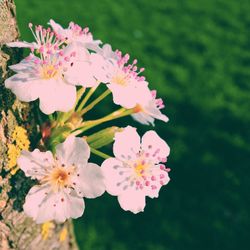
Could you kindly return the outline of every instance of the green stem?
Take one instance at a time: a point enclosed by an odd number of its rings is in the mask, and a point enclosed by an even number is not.
[[[94,154],[99,156],[105,159],[111,158],[112,157],[96,149],[92,148],[90,148],[90,151]]]
[[[83,87],[81,88],[77,91],[77,97],[76,106],[77,104],[80,100],[85,91],[85,88]]]
[[[112,92],[108,89],[104,92],[97,98],[93,101],[81,111],[79,113],[81,116],[86,113],[90,110],[97,104],[101,101]]]
[[[57,123],[61,125],[60,126],[66,122],[71,116],[74,112],[74,108],[69,111],[64,113],[62,112],[60,112],[60,115],[58,119],[57,120],[61,123]]]
[[[49,116],[49,120],[52,121],[54,120],[53,114],[50,114]]]
[[[93,127],[105,122],[120,118],[131,114],[134,113],[134,109],[124,110],[126,109],[122,108],[102,118],[95,120],[83,122],[79,128],[71,134],[78,135],[84,132]]]
[[[80,112],[89,99],[93,94],[97,88],[97,85],[96,87],[92,87],[88,92],[87,94],[79,105],[77,109],[77,112]]]

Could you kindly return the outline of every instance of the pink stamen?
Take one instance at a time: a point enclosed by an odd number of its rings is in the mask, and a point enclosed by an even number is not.
[[[168,162],[167,161],[167,158],[161,158],[161,162],[164,163]]]
[[[160,179],[162,179],[166,176],[164,174],[160,174]]]
[[[153,98],[156,98],[157,92],[156,90],[153,90],[152,89],[151,94]]]
[[[155,181],[156,179],[155,175],[154,177],[153,175],[151,178],[152,181]]]
[[[64,57],[64,59],[67,63],[68,62],[70,61],[69,57]]]
[[[40,64],[40,59],[35,59],[34,62],[36,64]]]
[[[163,170],[165,170],[166,169],[164,165],[160,165],[160,169]]]

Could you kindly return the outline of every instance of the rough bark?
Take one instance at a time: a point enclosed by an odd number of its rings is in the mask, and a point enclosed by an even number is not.
[[[15,5],[13,0],[0,0],[0,250],[16,249],[21,250],[50,250],[55,249],[66,250],[70,249],[75,250],[77,247],[74,238],[72,227],[72,222],[67,222],[63,224],[52,224],[46,239],[42,234],[42,226],[36,224],[22,212],[22,205],[24,201],[25,194],[28,191],[32,181],[25,177],[20,169],[16,174],[11,174],[6,168],[8,162],[7,145],[10,141],[11,135],[17,125],[21,126],[27,129],[31,137],[36,131],[36,122],[29,105],[20,103],[11,92],[4,87],[4,80],[12,74],[8,70],[7,66],[18,62],[22,57],[22,51],[19,49],[11,49],[5,46],[5,43],[16,40],[19,34],[16,22],[16,18]]]

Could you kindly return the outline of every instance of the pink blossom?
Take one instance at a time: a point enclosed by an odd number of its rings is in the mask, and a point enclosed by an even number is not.
[[[104,175],[107,192],[114,196],[118,196],[118,202],[123,209],[136,213],[144,210],[145,204],[145,197],[148,196],[152,198],[158,197],[159,190],[162,186],[167,184],[170,180],[168,174],[169,170],[161,163],[166,161],[170,151],[169,146],[152,130],[145,133],[141,140],[135,128],[128,126],[121,132],[117,132],[115,135],[115,142],[113,148],[115,158],[110,158],[104,161],[101,167]]]
[[[138,108],[138,112],[133,114],[132,115],[133,118],[140,123],[148,125],[151,124],[154,126],[154,120],[157,119],[167,122],[169,120],[167,116],[163,114],[159,111],[165,107],[162,99],[160,98],[157,99],[156,96],[156,90],[152,90],[154,91],[151,91],[152,97],[146,104],[147,105],[138,105],[137,110]]]
[[[33,31],[32,26],[30,26],[36,41],[33,48],[33,44],[27,45],[31,50],[30,55],[19,63],[9,67],[17,73],[17,74],[5,80],[5,86],[13,91],[19,100],[27,102],[33,101],[39,98],[41,111],[46,114],[50,114],[56,111],[66,112],[70,110],[74,107],[76,100],[76,89],[75,85],[80,85],[86,87],[96,86],[98,83],[94,77],[89,59],[90,54],[87,49],[83,49],[81,53],[77,53],[75,44],[66,45],[68,46],[63,45],[65,41],[57,36],[50,28],[45,29],[41,26],[36,26],[35,31]],[[24,46],[21,41],[11,44],[14,46]]]
[[[137,67],[137,60],[134,60],[131,65],[128,63],[129,59],[129,55],[127,54],[123,56],[120,51],[112,51],[111,45],[105,44],[102,49],[99,49],[96,54],[92,53],[90,58],[95,76],[99,81],[107,84],[107,86],[111,91],[113,95],[113,99],[114,103],[122,106],[128,109],[136,106],[137,104],[144,105],[151,99],[151,95],[150,91],[148,87],[148,82],[146,82],[144,77],[139,74],[145,70],[143,68],[139,69]]]
[[[26,197],[25,202],[23,207],[26,214],[34,219],[38,223],[42,223],[51,220],[55,220],[58,222],[63,222],[67,219],[72,218],[78,218],[83,214],[85,205],[82,197],[91,198],[95,198],[103,194],[105,190],[101,169],[98,165],[88,162],[90,151],[88,144],[82,139],[69,136],[64,143],[57,145],[55,158],[50,151],[45,152],[41,152],[37,149],[32,152],[22,151],[21,155],[18,159],[18,166],[24,171],[26,176],[30,177],[38,180],[39,184],[32,187]]]

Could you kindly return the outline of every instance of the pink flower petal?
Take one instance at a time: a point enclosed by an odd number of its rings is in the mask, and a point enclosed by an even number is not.
[[[67,84],[60,79],[53,79],[53,78],[48,80],[44,80],[44,82],[40,87],[39,100],[40,98],[40,108],[42,112],[46,114],[50,114],[56,111],[68,112],[70,110],[74,107],[76,100],[76,87],[71,85]]]
[[[103,162],[101,167],[103,174],[105,178],[104,180],[105,182],[106,190],[109,194],[114,195],[119,195],[125,191],[129,188],[130,188],[130,184],[128,180],[127,179],[132,173],[132,169],[129,167],[124,166],[122,162],[114,158],[109,158]]]
[[[26,176],[29,177],[40,180],[41,179],[47,174],[46,169],[50,168],[53,165],[54,161],[52,153],[49,151],[45,152],[41,152],[37,149],[36,149],[32,152],[26,151],[22,151],[20,156],[17,160],[18,166],[24,171]]]
[[[118,196],[118,201],[122,209],[123,209],[126,211],[130,211],[136,214],[140,212],[144,211],[145,205],[146,205],[145,196],[141,191],[134,191],[130,190],[132,191],[122,193],[122,194]]]
[[[66,140],[62,143],[57,145],[56,148],[56,155],[60,162],[68,166],[75,165],[78,167],[81,167],[86,166],[88,160],[90,156],[90,149],[88,145],[85,140],[81,138],[77,138],[73,136],[68,136]]]
[[[166,161],[167,158],[170,152],[170,149],[166,142],[159,137],[156,132],[151,130],[145,133],[142,138],[142,149],[147,155],[148,159],[152,159],[152,161],[156,163]]]
[[[117,132],[115,135],[115,140],[113,148],[114,154],[117,158],[122,160],[127,159],[135,159],[140,150],[140,137],[136,131],[136,128],[130,127],[132,126],[128,126],[121,132]]]
[[[75,186],[76,191],[78,195],[79,196],[89,198],[95,198],[101,196],[105,191],[104,178],[101,169],[98,165],[92,163],[88,163],[87,165],[83,167],[79,167],[77,173],[72,179],[73,186]]]

